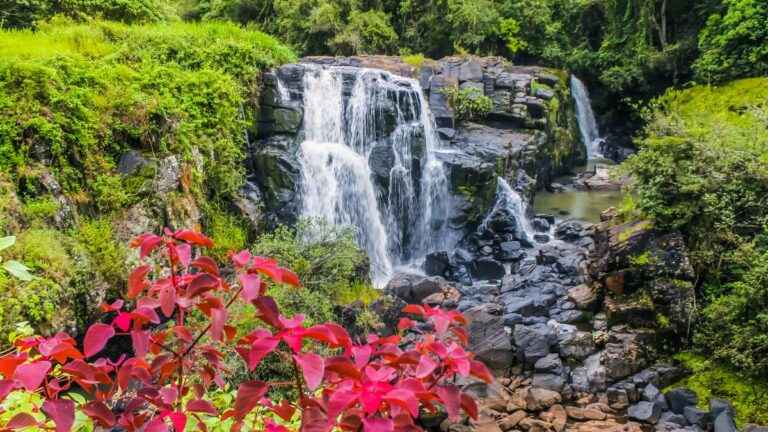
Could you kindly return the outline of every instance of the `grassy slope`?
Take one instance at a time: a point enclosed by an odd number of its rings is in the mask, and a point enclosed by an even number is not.
[[[244,131],[257,107],[260,70],[296,59],[290,50],[265,34],[224,23],[186,24],[181,22],[130,26],[101,20],[81,25],[61,21],[42,25],[38,31],[0,31],[0,235],[18,234],[19,244],[3,253],[33,266],[38,279],[24,284],[0,272],[0,347],[14,324],[25,320],[41,331],[76,327],[89,318],[86,307],[92,308],[97,285],[119,291],[125,276],[124,239],[117,239],[113,223],[126,208],[137,205],[155,209],[161,223],[168,223],[167,209],[178,207],[173,200],[198,206],[205,229],[233,237],[219,239],[226,244],[244,242],[243,227],[236,224],[224,204],[243,181],[242,167]],[[151,187],[154,170],[123,177],[115,169],[121,155],[129,149],[139,151],[155,162],[169,154],[177,155],[183,167],[182,189],[160,198]],[[55,177],[75,214],[66,228],[55,223],[54,216],[60,208],[57,198],[41,181],[48,172]]]

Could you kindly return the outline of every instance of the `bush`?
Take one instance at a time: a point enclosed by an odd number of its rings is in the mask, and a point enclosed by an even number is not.
[[[724,0],[723,11],[709,17],[699,36],[699,47],[701,55],[694,65],[697,78],[703,82],[720,82],[731,79],[745,77],[752,77],[768,75],[768,4],[761,0]]]
[[[172,9],[167,6],[165,2],[158,0],[60,0],[56,1],[44,0],[0,0],[0,8],[3,12],[0,27],[9,28],[22,28],[34,26],[38,22],[59,14],[75,19],[84,20],[99,18],[128,23],[141,22],[154,22],[172,18]]]
[[[468,87],[461,89],[454,87],[447,87],[443,90],[447,97],[449,105],[453,108],[456,117],[458,121],[480,119],[488,115],[493,108],[493,102],[490,97],[484,95],[480,89],[472,87]]]

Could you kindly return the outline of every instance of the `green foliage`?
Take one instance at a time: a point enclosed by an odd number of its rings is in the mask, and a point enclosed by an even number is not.
[[[23,215],[27,220],[38,221],[44,221],[49,219],[59,210],[59,205],[50,195],[38,198],[29,200],[25,202],[22,211]]]
[[[768,78],[738,80],[720,87],[695,87],[685,90],[671,90],[657,100],[645,114],[648,122],[638,143],[641,150],[624,164],[623,168],[634,180],[631,185],[634,210],[651,219],[659,229],[679,229],[685,235],[691,258],[701,281],[701,296],[704,302],[695,339],[696,346],[716,359],[753,376],[768,378],[768,365],[764,353],[768,346],[768,320],[764,313],[768,303],[768,244],[766,234],[768,215],[765,199],[768,194],[768,131],[765,112],[768,101]]]
[[[367,11],[363,12],[355,10],[350,13],[347,24],[341,32],[335,36],[331,43],[338,53],[355,54],[373,54],[394,51],[397,35],[391,26],[389,16],[381,11]]]
[[[322,293],[330,299],[335,300],[351,291],[363,291],[357,288],[362,281],[367,283],[368,265],[365,253],[356,245],[352,231],[347,228],[336,227],[319,220],[300,220],[295,228],[281,226],[271,232],[263,234],[254,242],[252,249],[255,254],[273,257],[282,265],[293,269],[298,275],[303,284],[308,290]]]
[[[426,59],[423,54],[413,54],[401,56],[402,61],[418,69],[422,67]]]
[[[57,1],[43,0],[0,0],[0,27],[9,28],[21,28],[33,26],[38,21],[49,18],[54,15],[59,14],[80,20],[99,18],[129,23],[138,22],[154,22],[168,19],[172,17],[172,8],[168,8],[167,2],[159,0],[61,0]]]
[[[206,231],[214,242],[215,246],[211,251],[211,256],[223,262],[227,261],[227,254],[231,251],[239,251],[246,248],[248,237],[245,221],[240,217],[224,212],[217,208],[211,208],[206,212],[207,216]]]
[[[453,108],[456,117],[459,121],[480,119],[488,115],[493,108],[493,102],[490,97],[484,95],[480,89],[472,87],[468,87],[461,89],[454,87],[446,87],[443,91],[447,96],[449,105]]]
[[[125,275],[128,269],[126,265],[127,255],[125,246],[115,239],[111,221],[106,218],[86,221],[79,226],[75,236],[83,249],[87,254],[95,271],[103,278],[113,290],[112,295],[122,292],[125,285]]]
[[[0,169],[9,172],[21,172],[39,150],[50,152],[51,166],[65,193],[83,195],[77,202],[89,203],[100,212],[108,212],[129,204],[135,199],[126,192],[124,181],[113,171],[118,157],[129,147],[149,150],[157,154],[178,153],[193,167],[196,156],[203,159],[201,174],[191,177],[200,184],[192,189],[216,196],[228,196],[242,184],[243,107],[250,113],[256,109],[257,81],[260,69],[295,58],[288,50],[261,33],[243,30],[231,24],[185,24],[132,26],[96,21],[87,25],[56,23],[44,26],[37,32],[2,32],[0,38]]]
[[[698,79],[704,82],[719,81],[743,77],[763,76],[768,74],[768,3],[761,0],[724,0],[722,12],[711,15],[699,36],[699,48],[702,54],[694,66]]]
[[[727,399],[733,404],[736,412],[736,419],[739,424],[749,423],[764,424],[768,423],[768,413],[764,409],[768,404],[768,385],[763,381],[756,381],[703,356],[687,352],[678,354],[675,358],[692,371],[692,375],[673,386],[685,386],[696,392],[699,397],[700,407],[706,410],[710,399],[714,397]]]

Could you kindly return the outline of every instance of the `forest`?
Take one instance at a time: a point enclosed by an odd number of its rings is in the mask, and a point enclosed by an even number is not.
[[[621,243],[635,255],[614,259],[591,284],[594,296],[581,319],[569,323],[609,354],[627,325],[648,359],[645,369],[662,360],[687,370],[685,376],[658,387],[668,400],[661,409],[638,388],[623,406],[610,393],[641,370],[619,376],[598,390],[593,373],[584,393],[614,410],[596,420],[631,419],[658,431],[674,409],[674,385],[690,388],[707,420],[692,421],[681,407],[681,430],[765,430],[748,424],[768,424],[768,2],[761,0],[0,0],[0,430],[291,430],[312,431],[479,430],[489,404],[459,384],[471,378],[492,381],[483,359],[508,388],[520,374],[535,388],[538,377],[560,371],[567,384],[554,390],[563,403],[522,409],[554,431],[592,431],[574,426],[567,388],[577,389],[576,370],[593,356],[571,357],[553,341],[544,354],[556,354],[557,366],[542,366],[529,358],[518,331],[546,326],[535,303],[513,322],[510,310],[476,309],[486,280],[497,283],[500,297],[527,259],[566,274],[560,260],[570,249],[547,263],[532,233],[567,239],[560,216],[534,214],[506,216],[530,235],[502,231],[495,216],[505,184],[532,206],[538,191],[556,191],[559,178],[589,161],[570,144],[580,145],[570,75],[584,81],[605,143],[626,152],[610,162],[613,179],[621,177],[622,198],[608,218],[581,232],[606,232],[608,246],[601,249],[599,233],[579,244],[596,264]],[[352,59],[380,56],[413,76],[404,82],[385,74],[378,81],[417,91],[397,100],[393,126],[376,117],[363,164],[373,186],[359,195],[337,195],[361,202],[342,223],[316,218],[297,203],[309,193],[303,184],[315,166],[300,157],[307,139],[312,79],[290,68],[311,56],[327,56],[344,70]],[[388,213],[398,185],[419,208],[443,198],[427,180],[439,160],[451,194],[464,200],[463,215],[444,224],[462,232],[456,243],[422,251],[417,240],[416,210]],[[482,169],[440,154],[441,140],[474,151],[471,133],[482,128],[520,131],[542,148],[528,160],[525,151],[487,160]],[[512,352],[502,373],[483,356],[472,320],[497,317]],[[391,280],[382,288],[371,276],[377,259],[361,231],[384,230]],[[413,282],[398,292],[399,268],[442,279],[428,295],[415,294],[429,284]],[[497,63],[508,75],[525,80],[525,92],[485,81]],[[360,169],[352,157],[333,147],[323,161],[337,170]],[[328,80],[349,111],[349,79],[372,86],[361,74]],[[480,79],[439,74],[440,67],[481,63]],[[499,263],[501,276],[476,276],[485,247]],[[729,399],[733,428],[723,428],[712,402]],[[355,219],[367,198],[382,212],[381,222]],[[500,109],[499,97],[527,106],[523,118]],[[406,140],[414,166],[399,167],[398,139]],[[434,117],[410,135],[404,124],[418,120],[427,105]],[[549,319],[567,301],[581,307],[568,290],[568,299],[543,306]],[[143,381],[143,402],[118,380]],[[445,98],[452,124],[442,125],[437,104]],[[426,233],[447,238],[434,218],[424,223]],[[441,307],[406,305],[438,295]],[[394,143],[392,156],[377,156],[380,143]],[[603,341],[596,323],[606,314],[609,329]],[[500,430],[540,430],[524,421]],[[141,414],[131,418],[121,406],[130,400]],[[434,275],[428,268],[440,251],[445,256]],[[354,405],[360,394],[375,394],[376,401]],[[570,423],[557,430],[558,405]],[[394,177],[398,167],[408,170],[402,187]],[[492,154],[484,140],[472,157]],[[624,285],[619,293],[610,290],[618,273]],[[389,161],[382,175],[373,158]],[[663,242],[681,237],[682,249]],[[526,281],[546,288],[548,278]],[[647,239],[633,230],[648,225]],[[645,400],[651,415],[637,414]],[[191,289],[204,274],[208,285]],[[667,262],[679,249],[684,258]],[[488,142],[503,133],[481,135]],[[341,123],[359,121],[348,113]]]

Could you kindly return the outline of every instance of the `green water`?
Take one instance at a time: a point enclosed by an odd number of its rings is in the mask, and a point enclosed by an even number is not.
[[[623,195],[621,191],[569,191],[554,193],[544,191],[536,192],[534,203],[534,209],[536,213],[541,213],[552,214],[559,218],[573,218],[590,222],[596,223],[600,221],[599,217],[601,212],[608,207],[618,206],[622,199]]]

